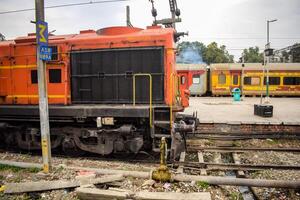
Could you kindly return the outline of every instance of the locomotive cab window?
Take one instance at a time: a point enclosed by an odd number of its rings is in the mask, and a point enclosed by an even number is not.
[[[194,76],[193,74],[193,84],[200,84],[200,75],[199,74],[195,74]]]
[[[56,46],[50,46],[48,47],[52,49],[51,57],[51,61],[57,61],[58,59],[58,47]]]
[[[38,83],[37,70],[31,70],[31,84],[37,84]]]
[[[284,85],[300,85],[300,77],[284,77],[283,82]]]
[[[49,69],[49,83],[61,83],[61,69]]]
[[[226,75],[224,74],[219,74],[218,77],[218,84],[226,84]]]
[[[280,85],[280,77],[269,77],[269,85]],[[264,85],[266,85],[266,81],[267,79],[265,76],[264,81]]]

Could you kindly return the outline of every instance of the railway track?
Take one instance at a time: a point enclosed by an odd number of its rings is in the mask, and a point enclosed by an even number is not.
[[[287,134],[279,133],[272,133],[264,134],[260,133],[254,134],[242,134],[238,133],[234,134],[224,133],[219,133],[213,134],[209,133],[209,134],[198,132],[196,130],[196,132],[187,136],[187,139],[194,139],[192,138],[201,139],[220,140],[239,140],[258,139],[293,139],[300,140],[300,133],[291,133]]]
[[[194,176],[201,175],[203,177],[211,177],[216,178],[218,177],[234,181],[230,185],[236,189],[246,200],[256,200],[258,195],[256,190],[247,184],[248,181],[252,183],[254,177],[249,176],[251,172],[262,171],[271,169],[281,171],[293,171],[299,174],[300,165],[265,164],[263,163],[256,164],[248,163],[244,163],[244,160],[240,159],[240,154],[242,158],[243,153],[260,152],[275,152],[279,154],[283,153],[300,154],[300,149],[297,147],[266,147],[262,146],[254,147],[231,146],[230,143],[235,144],[233,140],[225,142],[230,146],[217,146],[219,141],[215,141],[210,144],[215,146],[202,146],[195,141],[189,142],[187,144],[187,151],[181,156],[179,161],[170,161],[167,163],[171,171],[176,171],[175,174],[181,174],[184,176]],[[148,154],[142,152],[135,156],[131,155],[125,156],[127,157],[117,155],[114,157],[109,156],[103,157],[96,155],[92,155],[74,156],[75,159],[81,159],[93,161],[98,161],[121,162],[130,164],[134,163],[145,164],[152,164],[148,167],[153,167],[158,166],[159,163],[158,154]],[[257,184],[262,185],[258,187],[272,187],[272,184],[278,184],[274,179],[274,183],[268,177],[260,183],[253,183],[252,186]],[[217,154],[219,158],[215,160],[210,160],[206,154]],[[70,158],[68,155],[54,154],[55,158]],[[246,182],[242,187],[238,181],[242,180]],[[191,160],[190,155],[194,155],[195,160]],[[223,158],[229,156],[233,159],[229,160]],[[282,179],[277,181],[282,183],[287,182]],[[280,188],[286,186],[279,186],[275,186]],[[269,184],[265,185],[264,181]],[[32,155],[40,155],[34,153]],[[254,180],[260,181],[258,178]],[[236,179],[237,183],[234,182]]]
[[[258,164],[260,165],[254,164],[246,164],[226,163],[221,163],[201,162],[183,162],[175,161],[177,162],[172,162],[177,166],[183,166],[184,168],[197,169],[201,169],[205,168],[205,169],[210,171],[223,170],[252,170],[266,170],[270,169],[275,170],[300,170],[300,166],[298,165],[285,165],[265,164]]]
[[[300,139],[300,135],[296,134],[290,134],[283,136],[280,134],[251,134],[247,135],[235,134],[225,134],[223,133],[215,135],[209,134],[195,134],[195,135],[196,140],[206,139],[201,143],[199,144],[189,138],[189,142],[187,142],[187,152],[184,154],[186,158],[190,154],[197,154],[197,156],[192,156],[197,160],[186,160],[182,157],[179,161],[175,161],[172,166],[175,168],[180,168],[183,173],[203,175],[211,175],[216,173],[222,176],[234,177],[251,179],[250,174],[256,171],[272,170],[281,171],[292,171],[299,174],[300,165],[296,164],[271,164],[261,163],[257,164],[244,162],[240,157],[242,157],[244,153],[268,153],[275,152],[278,154],[286,153],[297,154],[300,156],[300,147],[266,147],[262,146],[256,147],[233,146],[235,140],[264,139]],[[254,200],[259,199],[255,189],[249,186],[239,186],[238,189],[243,198],[249,200]],[[212,161],[207,161],[207,156],[205,157],[206,154],[217,154],[217,158]],[[205,140],[213,140],[214,146],[205,146]],[[225,157],[229,157],[231,158],[226,160]],[[218,142],[220,142],[220,146],[217,146]]]
[[[197,162],[189,162],[181,160],[182,161],[175,161],[172,163],[176,166],[181,166],[192,169],[203,169],[212,171],[221,170],[266,170],[270,169],[277,170],[296,170],[296,171],[300,170],[300,165],[295,165],[273,164],[260,164],[242,163],[244,164],[238,163],[224,163],[206,162],[202,159]],[[204,146],[198,145],[193,142],[187,144],[187,153],[198,153],[200,152],[202,156],[206,153],[217,153],[221,155],[226,153],[227,155],[228,153],[233,157],[234,153],[236,158],[238,154],[242,154],[248,152],[266,152],[289,153],[296,153],[296,154],[300,153],[300,148],[296,147],[286,148],[288,147],[247,147],[225,146]]]
[[[300,148],[272,148],[254,147],[222,147],[214,146],[206,147],[195,145],[189,145],[188,149],[190,150],[188,151],[194,151],[213,152],[224,152],[222,153],[229,152],[234,152],[239,153],[253,151],[265,151],[284,152],[300,152]]]

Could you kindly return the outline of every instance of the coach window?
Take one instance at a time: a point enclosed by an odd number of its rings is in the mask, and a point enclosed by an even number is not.
[[[31,83],[33,84],[37,84],[38,83],[37,70],[31,70]]]
[[[283,82],[284,85],[300,85],[300,77],[284,77]]]
[[[238,85],[238,75],[233,75],[233,85]]]
[[[219,74],[218,77],[218,84],[226,84],[226,75],[224,74]]]
[[[251,77],[244,77],[244,85],[251,85]]]
[[[258,77],[244,77],[244,85],[260,85],[260,78]]]
[[[269,77],[269,85],[280,85],[280,77]],[[265,76],[264,81],[264,85],[266,85],[266,81],[267,79]]]
[[[193,74],[193,84],[200,84],[200,75],[199,74],[195,74],[194,76]]]
[[[181,76],[181,83],[182,85],[185,84],[185,76]]]
[[[61,83],[61,69],[49,69],[49,83]]]
[[[251,85],[260,85],[260,78],[258,77],[252,77],[251,80]]]

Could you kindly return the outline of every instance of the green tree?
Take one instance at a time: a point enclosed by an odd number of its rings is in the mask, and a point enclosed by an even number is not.
[[[245,63],[262,63],[263,61],[263,53],[259,53],[259,47],[255,46],[257,47],[251,47],[247,49],[245,49],[243,50],[244,60]]]
[[[178,53],[179,54],[185,49],[189,48],[190,47],[196,50],[201,57],[202,57],[203,52],[205,52],[206,48],[206,47],[203,43],[196,41],[192,42],[186,41],[179,43],[177,47]]]
[[[213,63],[233,63],[234,61],[234,56],[229,54],[227,50],[225,45],[218,47],[218,44],[215,42],[213,42],[207,46],[202,43],[197,41],[191,42],[185,41],[187,42],[182,42],[178,44],[177,48],[178,50],[178,54],[180,55],[182,51],[188,48],[193,48],[194,50],[198,52],[199,56],[200,56],[204,59],[202,60],[208,64]]]
[[[203,55],[203,60],[204,58],[205,62],[209,64],[214,63],[233,63],[234,56],[229,54],[227,50],[225,45],[218,47],[218,45],[216,42],[212,42],[207,46],[206,50]]]
[[[5,40],[5,36],[4,35],[0,33],[0,41],[4,41]]]

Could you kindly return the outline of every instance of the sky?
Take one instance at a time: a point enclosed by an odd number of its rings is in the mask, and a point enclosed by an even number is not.
[[[177,31],[184,32],[189,32],[189,36],[185,36],[181,41],[200,41],[207,45],[213,41],[226,46],[230,54],[234,55],[236,61],[241,55],[242,49],[252,46],[259,46],[262,51],[266,43],[266,28],[267,20],[278,19],[278,21],[270,24],[270,30],[271,46],[276,49],[280,49],[300,41],[300,0],[177,0],[177,4],[181,11],[182,22],[177,25]],[[97,30],[104,27],[126,25],[126,5],[129,5],[131,9],[131,22],[134,26],[144,28],[152,23],[153,19],[151,15],[151,5],[149,0],[130,0],[121,2],[97,4],[49,9],[45,9],[46,20],[49,25],[49,31],[56,30],[54,34],[60,34],[79,33],[80,30],[91,29]],[[29,22],[35,19],[35,14],[33,10],[25,12],[6,14],[0,15],[0,32],[8,39],[13,39],[19,36],[24,36],[35,31],[35,25]],[[0,12],[30,8],[34,8],[34,0],[0,0],[1,3]],[[154,0],[156,8],[158,12],[158,19],[170,17],[169,4],[169,0]],[[62,4],[88,2],[92,0],[45,0],[45,6],[59,5]]]

